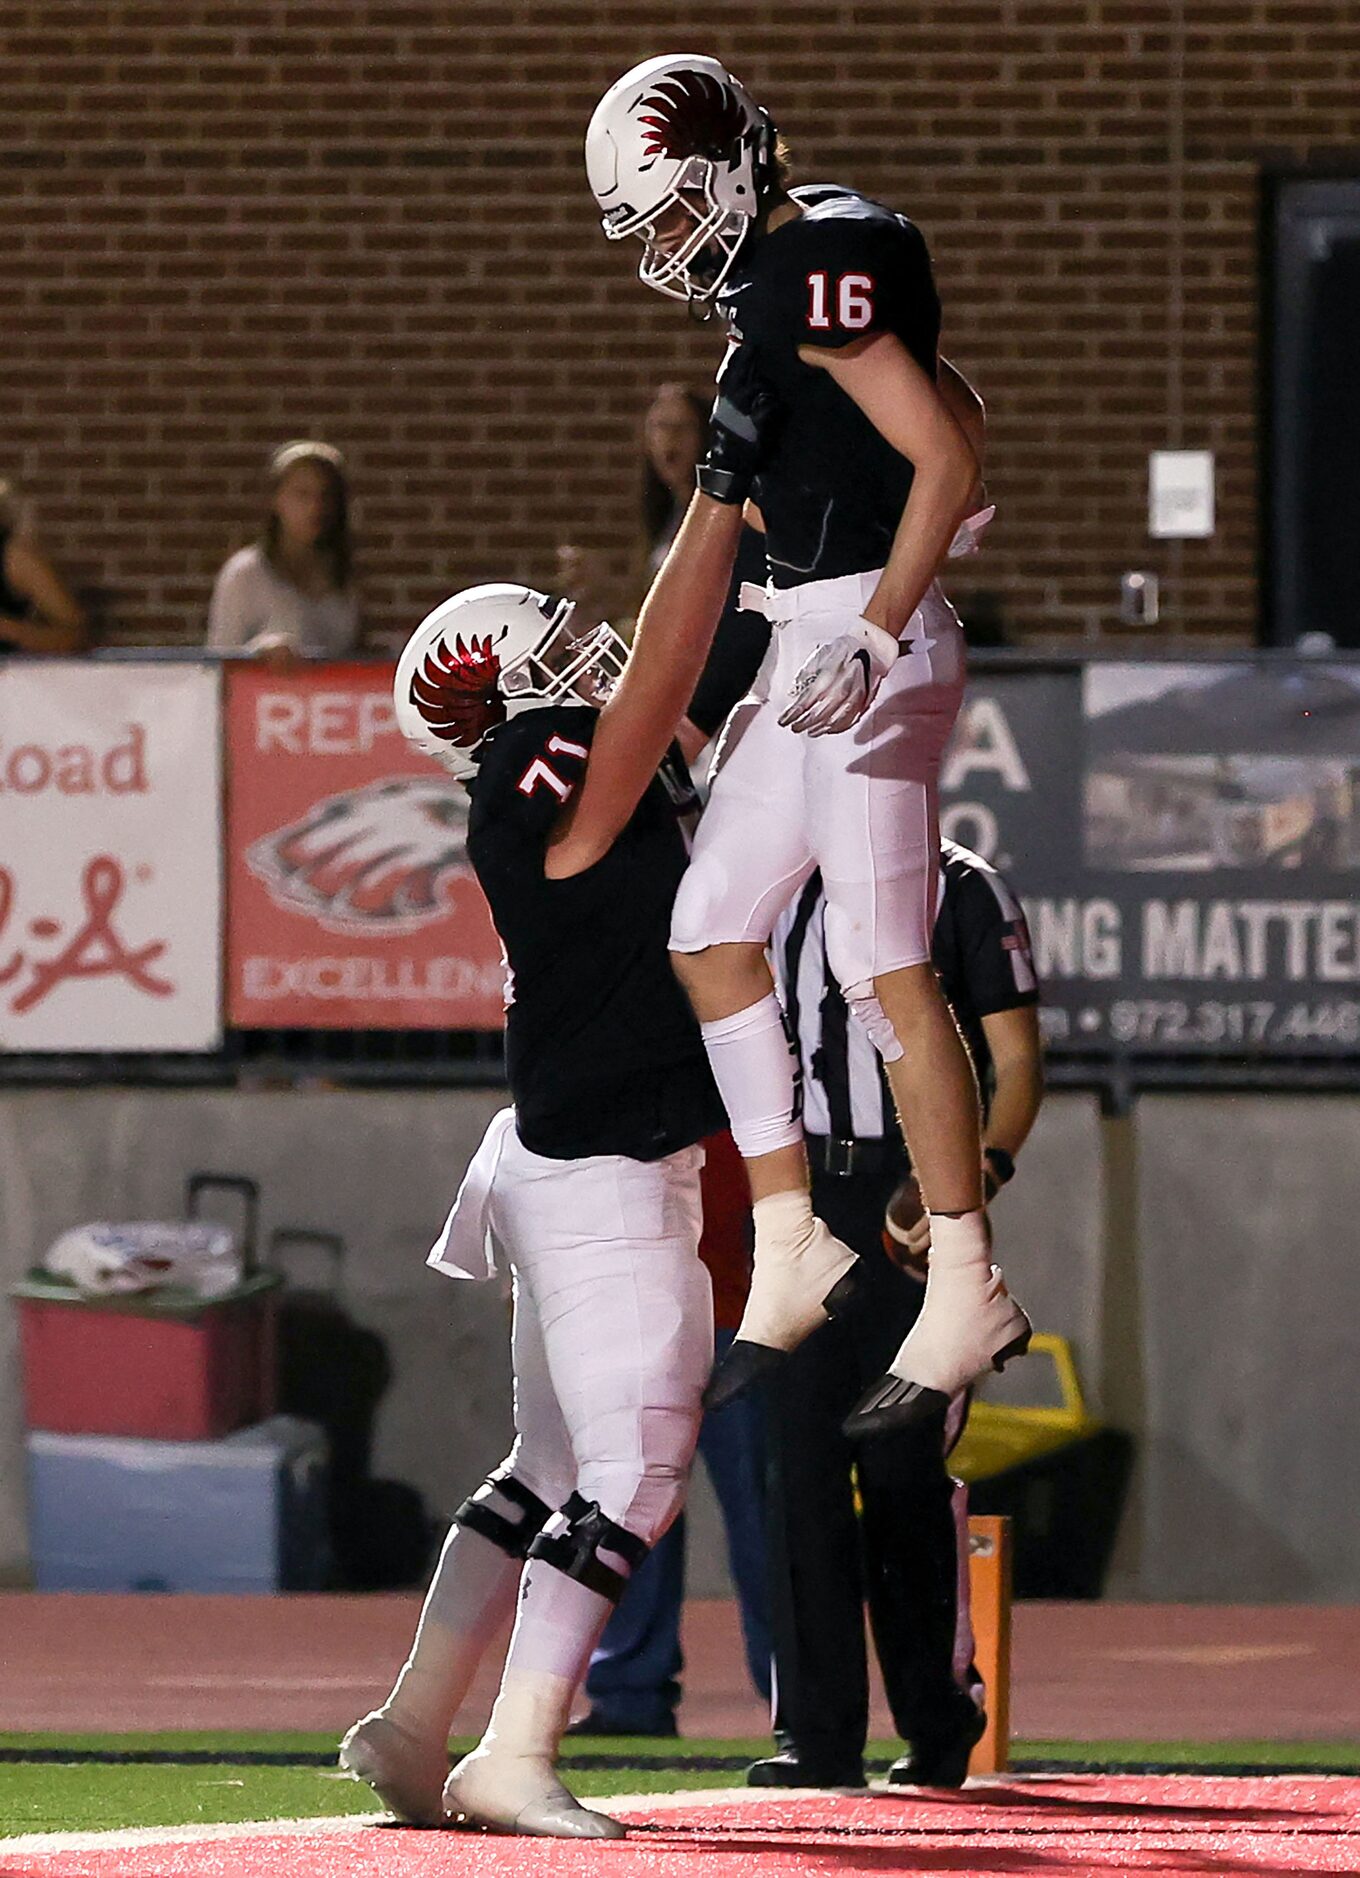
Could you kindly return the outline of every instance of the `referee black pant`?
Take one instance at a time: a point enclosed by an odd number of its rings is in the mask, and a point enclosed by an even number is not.
[[[918,1742],[955,1732],[968,1700],[955,1677],[959,1566],[957,1530],[940,1432],[898,1431],[852,1446],[841,1433],[842,1420],[864,1389],[884,1373],[921,1306],[925,1288],[893,1265],[881,1246],[885,1204],[903,1174],[898,1167],[844,1176],[813,1174],[813,1211],[865,1261],[868,1296],[847,1318],[823,1326],[794,1352],[775,1380],[769,1426],[771,1590],[778,1697],[778,1733],[805,1760],[853,1761],[863,1753],[869,1719],[865,1605],[896,1731],[903,1739]],[[856,1471],[862,1512],[855,1507]]]

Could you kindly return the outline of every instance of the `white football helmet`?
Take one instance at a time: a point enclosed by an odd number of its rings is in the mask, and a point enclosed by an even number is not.
[[[510,716],[526,708],[567,701],[602,707],[621,675],[627,655],[626,644],[607,623],[579,632],[573,627],[574,602],[514,584],[496,582],[467,589],[436,607],[415,630],[399,661],[393,687],[397,724],[407,739],[463,781],[475,774],[483,739]]]
[[[584,145],[589,184],[602,212],[604,234],[615,241],[637,234],[645,245],[638,275],[645,284],[668,296],[703,304],[714,298],[756,216],[773,169],[776,132],[768,116],[717,59],[695,55],[663,55],[638,64],[611,86],[594,110]]]

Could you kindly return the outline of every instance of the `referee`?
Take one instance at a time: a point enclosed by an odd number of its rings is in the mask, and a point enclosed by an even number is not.
[[[877,1054],[848,1010],[824,957],[822,884],[815,874],[775,928],[775,963],[804,1078],[804,1113],[815,1213],[863,1258],[869,1294],[857,1311],[833,1320],[797,1349],[775,1374],[769,1419],[771,1593],[779,1715],[776,1755],[751,1766],[747,1781],[754,1786],[861,1786],[868,1717],[865,1603],[896,1731],[909,1746],[888,1774],[891,1783],[958,1787],[984,1723],[966,1604],[966,1503],[944,1463],[966,1413],[965,1397],[952,1404],[947,1430],[906,1428],[851,1447],[841,1424],[862,1391],[885,1371],[921,1306],[929,1233]],[[944,841],[933,960],[973,1060],[984,1110],[984,1170],[989,1197],[1009,1179],[1043,1093],[1036,982],[1023,915],[1006,882],[980,856]]]

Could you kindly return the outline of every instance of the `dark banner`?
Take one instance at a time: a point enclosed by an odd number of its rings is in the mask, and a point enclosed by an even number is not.
[[[1261,1056],[1352,1055],[1360,1051],[1360,665],[1094,663],[1083,670],[976,674],[942,778],[943,832],[997,863],[1026,904],[1045,1000],[1045,1038],[1054,1049]]]

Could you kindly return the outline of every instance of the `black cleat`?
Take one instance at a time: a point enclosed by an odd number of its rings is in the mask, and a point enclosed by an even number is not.
[[[773,1374],[787,1359],[787,1353],[769,1346],[737,1338],[716,1365],[702,1398],[704,1410],[719,1409],[762,1378]]]
[[[886,1776],[890,1786],[912,1786],[957,1789],[965,1783],[972,1750],[985,1731],[986,1719],[982,1712],[974,1710],[953,1732],[940,1736],[921,1736],[912,1740],[908,1753],[893,1763]]]
[[[862,1763],[858,1757],[843,1759],[812,1755],[803,1756],[795,1749],[787,1749],[769,1758],[755,1762],[747,1771],[746,1784],[751,1787],[814,1788],[861,1788],[866,1785]]]
[[[842,1319],[870,1301],[871,1288],[863,1259],[858,1260],[840,1277],[821,1303],[830,1319]]]
[[[790,1352],[737,1337],[715,1367],[701,1400],[706,1411],[721,1408],[760,1379],[776,1371]],[[840,1277],[821,1302],[829,1320],[843,1318],[867,1300],[869,1288],[862,1261],[858,1260]]]
[[[843,1433],[851,1440],[859,1440],[902,1429],[938,1426],[942,1434],[951,1398],[939,1391],[900,1378],[890,1372],[867,1390],[842,1424]]]
[[[598,1709],[591,1709],[583,1716],[569,1724],[564,1735],[572,1737],[621,1738],[676,1738],[679,1733],[675,1715],[668,1716],[666,1724],[644,1727],[617,1725]]]

